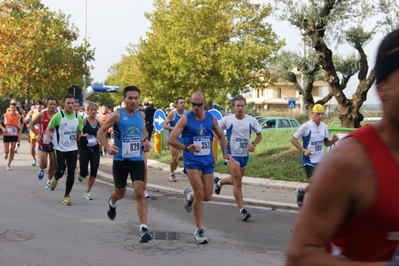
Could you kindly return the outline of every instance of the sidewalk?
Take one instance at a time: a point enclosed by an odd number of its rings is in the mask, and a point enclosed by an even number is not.
[[[304,186],[304,183],[277,181],[261,178],[253,178],[244,176],[242,190],[244,198],[244,204],[258,205],[273,208],[298,210],[299,209],[296,203],[296,198],[295,189],[299,186]],[[151,191],[159,191],[171,193],[182,196],[183,190],[187,187],[191,188],[188,178],[182,172],[183,168],[179,168],[175,171],[177,182],[170,182],[168,179],[170,174],[169,169],[169,165],[152,160],[148,160],[148,176],[147,189],[151,195]],[[98,175],[104,178],[112,180],[112,156],[108,155],[101,157]],[[230,202],[234,202],[233,191],[233,186],[224,186],[219,195],[213,194],[212,198]],[[221,178],[226,177],[226,174],[214,173]]]

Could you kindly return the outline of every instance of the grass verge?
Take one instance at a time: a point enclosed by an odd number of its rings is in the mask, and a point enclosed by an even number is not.
[[[306,176],[301,163],[301,153],[289,142],[295,130],[282,130],[280,131],[272,131],[262,132],[263,136],[262,141],[258,144],[254,153],[250,153],[249,160],[245,175],[247,176],[259,178],[268,178],[276,180],[303,182],[307,181]],[[168,149],[165,149],[160,152],[162,153],[150,152],[146,155],[150,159],[169,164],[171,157]],[[220,148],[218,148],[218,159],[215,165],[215,172],[223,173],[227,173],[227,167],[222,164],[223,160]],[[179,166],[183,166],[181,162]]]

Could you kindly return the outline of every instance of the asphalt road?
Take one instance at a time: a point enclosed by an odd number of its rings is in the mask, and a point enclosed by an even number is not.
[[[155,239],[146,244],[139,244],[139,225],[132,190],[128,191],[126,197],[118,203],[116,220],[111,221],[106,217],[107,199],[113,185],[108,181],[99,179],[92,190],[93,200],[89,202],[83,198],[86,179],[82,183],[76,182],[71,195],[72,206],[64,206],[62,202],[65,186],[65,176],[60,180],[55,191],[48,191],[44,188],[45,178],[39,182],[37,178],[38,167],[30,167],[30,161],[19,159],[23,155],[17,154],[11,171],[6,171],[4,159],[0,165],[1,194],[0,207],[0,266],[28,265],[53,265],[147,265],[283,265],[285,250],[290,236],[296,213],[287,211],[274,211],[261,207],[251,206],[252,218],[246,222],[241,221],[235,204],[220,202],[206,203],[204,209],[204,229],[210,243],[206,245],[198,245],[193,242],[194,222],[193,214],[188,214],[183,207],[182,197],[174,194],[152,193],[148,203],[148,226]]]

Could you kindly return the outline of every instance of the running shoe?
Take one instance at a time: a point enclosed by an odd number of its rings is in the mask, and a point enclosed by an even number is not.
[[[71,205],[72,204],[69,196],[65,196],[63,200],[63,204],[67,206]]]
[[[220,177],[214,176],[214,192],[218,195],[220,194],[221,190],[221,186],[218,185],[218,182],[222,179],[218,178]]]
[[[92,200],[92,197],[89,191],[86,191],[84,194],[84,198],[88,200]]]
[[[7,165],[6,169],[9,170],[11,170],[11,168],[10,164],[7,164]]]
[[[49,179],[46,183],[45,187],[47,190],[51,190],[50,183]]]
[[[248,220],[251,216],[252,215],[248,212],[247,212],[245,208],[242,210],[241,209],[240,216],[241,214],[241,219],[244,221]]]
[[[142,227],[141,231],[140,232],[140,237],[139,242],[142,243],[146,243],[151,240],[152,240],[152,235],[148,230],[146,227]]]
[[[4,155],[4,159],[7,160],[8,158],[8,154],[5,153]]]
[[[38,179],[41,180],[43,179],[41,178],[43,178],[45,173],[44,170],[45,169],[40,169],[38,173]]]
[[[33,160],[31,164],[31,166],[36,166],[37,163],[36,158],[34,159]]]
[[[150,198],[150,194],[148,193],[146,189],[144,189],[144,192],[145,198]]]
[[[298,187],[296,190],[296,199],[298,207],[301,207],[304,199],[305,194],[302,187]]]
[[[177,181],[175,175],[175,173],[171,173],[169,179],[170,182],[176,182]]]
[[[82,182],[83,181],[83,177],[78,173],[77,172],[77,176],[76,176],[79,182]]]
[[[184,207],[186,211],[190,213],[192,210],[192,206],[193,200],[188,200],[187,197],[191,192],[192,191],[188,188],[185,188],[183,193],[184,197]]]
[[[109,197],[108,202],[108,208],[107,213],[108,217],[110,220],[114,220],[116,216],[116,207],[113,207],[109,204],[111,204],[111,197]]]
[[[54,178],[53,177],[50,183],[50,190],[54,190],[56,187],[58,182],[59,181]]]
[[[201,228],[197,229],[196,230],[194,233],[194,237],[193,240],[198,244],[207,244],[208,242],[207,238],[204,235],[204,230]]]

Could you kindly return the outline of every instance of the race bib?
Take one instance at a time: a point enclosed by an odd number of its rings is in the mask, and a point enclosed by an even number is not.
[[[318,141],[316,142],[311,142],[308,148],[312,153],[313,156],[322,156],[324,152],[323,149],[323,141]]]
[[[236,153],[247,153],[247,149],[249,141],[249,139],[237,138],[236,138],[234,146]]]
[[[196,156],[200,156],[209,155],[211,150],[211,143],[210,138],[209,136],[205,136],[203,137],[194,137],[194,139],[193,144],[197,145],[201,147],[201,150],[198,152],[194,152],[195,157]]]
[[[64,133],[65,139],[64,137],[65,143],[66,146],[71,146],[76,145],[77,134],[76,131],[65,131]]]
[[[138,137],[133,137],[131,138],[126,138],[122,139],[122,156],[123,158],[138,157],[140,156],[140,151],[141,147],[140,138]]]
[[[90,147],[96,146],[98,143],[98,138],[97,140],[96,136],[92,135],[89,135],[87,138],[87,146]]]
[[[17,134],[17,127],[15,126],[7,126],[7,135],[12,136],[18,135]]]

